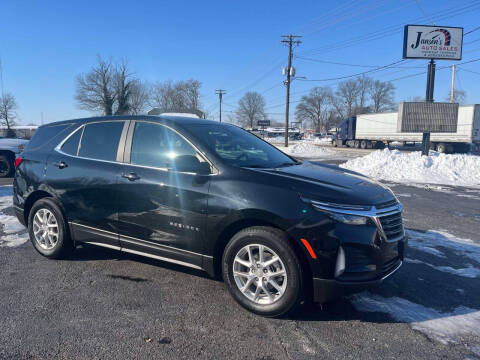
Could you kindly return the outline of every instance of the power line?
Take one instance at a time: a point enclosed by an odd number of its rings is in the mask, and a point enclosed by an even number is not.
[[[299,56],[295,56],[296,59],[306,60],[314,62],[329,64],[345,66],[357,67],[368,68],[374,68],[381,67],[381,65],[364,65],[358,64],[344,63],[325,60],[316,59]],[[413,68],[423,68],[423,66],[400,66],[396,67],[392,66],[391,68],[400,68],[404,69]]]
[[[473,71],[468,69],[462,68],[460,69],[458,70],[460,70],[475,74],[480,75],[480,72]]]
[[[480,30],[480,26],[477,27],[465,33],[464,32],[464,36],[469,34],[478,30]]]
[[[382,66],[366,71],[354,74],[339,77],[322,79],[300,79],[298,80],[307,81],[319,82],[328,81],[340,80],[355,77],[356,77],[383,69],[388,68],[391,66],[406,61],[403,59],[398,61]]]
[[[425,71],[405,76],[389,80],[387,80],[391,82],[413,77],[423,75],[425,74]],[[466,64],[478,61],[480,61],[480,58],[476,58],[478,59],[473,59],[465,62],[459,63],[456,66]],[[437,70],[441,70],[446,69],[451,67],[448,64],[447,66],[439,67],[438,66]]]
[[[364,44],[365,42],[372,41],[387,37],[403,32],[405,22],[394,25],[391,25],[376,31],[355,37],[331,44],[327,44],[319,48],[314,48],[300,53],[303,54],[320,52],[325,53],[334,51],[338,49],[342,49],[348,46],[352,46],[358,44]],[[432,18],[438,21],[446,18],[450,18],[454,16],[462,15],[463,13],[468,12],[480,7],[479,1],[474,1],[460,8],[456,7],[448,8],[435,13]],[[413,22],[420,21],[422,18],[416,18],[407,22]]]
[[[433,20],[432,22],[431,20],[420,4],[419,0],[414,0],[416,4],[420,11],[427,21],[428,21],[432,24],[434,24]]]

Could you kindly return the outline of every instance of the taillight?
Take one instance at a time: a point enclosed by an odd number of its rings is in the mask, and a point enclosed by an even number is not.
[[[17,167],[18,169],[18,167],[21,163],[23,160],[23,158],[19,157],[18,156],[15,160],[14,165],[16,170]]]

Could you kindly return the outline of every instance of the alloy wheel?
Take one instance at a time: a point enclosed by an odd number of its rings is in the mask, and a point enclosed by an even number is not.
[[[35,214],[33,220],[33,231],[35,240],[40,247],[45,250],[50,250],[55,247],[58,241],[59,235],[59,229],[57,220],[54,215],[50,210],[44,208],[40,208]]]
[[[259,244],[249,244],[238,251],[234,259],[233,266],[233,275],[236,285],[242,294],[250,300],[256,303],[264,305],[272,304],[280,299],[285,292],[287,284],[287,276],[286,269],[281,259],[273,250],[266,246]]]

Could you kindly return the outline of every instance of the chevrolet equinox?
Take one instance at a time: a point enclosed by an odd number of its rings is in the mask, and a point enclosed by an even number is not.
[[[324,303],[342,295],[378,285],[401,266],[406,245],[402,216],[402,206],[388,188],[362,175],[330,165],[321,165],[294,159],[256,136],[236,126],[195,118],[160,116],[111,116],[57,122],[41,126],[15,163],[14,194],[14,210],[19,220],[27,226],[32,244],[39,253],[49,258],[62,258],[80,243],[88,243],[203,270],[211,276],[221,276],[234,299],[242,306],[263,316],[279,316],[291,310],[303,299]]]

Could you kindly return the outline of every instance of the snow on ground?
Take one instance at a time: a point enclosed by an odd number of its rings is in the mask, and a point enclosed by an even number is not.
[[[443,230],[437,231],[430,231],[424,232],[412,230],[406,230],[406,234],[409,242],[408,247],[431,254],[442,258],[446,258],[445,250],[451,251],[460,256],[465,257],[467,261],[475,261],[480,268],[480,245],[468,239],[459,238]]]
[[[5,209],[12,206],[12,186],[0,186],[0,232],[4,234],[4,235],[0,237],[0,247],[15,247],[23,244],[28,241],[29,237],[24,226],[19,223],[18,219],[14,216],[9,215],[4,213]]]
[[[450,312],[440,312],[432,308],[398,297],[384,297],[367,291],[351,297],[352,303],[358,311],[367,312],[381,312],[387,314],[397,321],[408,323],[415,329],[422,332],[432,339],[444,343],[460,343],[462,336],[471,334],[480,338],[480,310],[459,305]],[[448,273],[458,276],[469,278],[480,278],[480,245],[469,239],[458,238],[444,231],[431,231],[423,232],[412,230],[406,230],[410,248],[423,252],[441,259],[446,265],[441,266],[432,264],[416,259],[408,258],[404,261],[408,264],[424,265],[434,270]],[[452,252],[456,255],[463,257],[460,268],[456,268],[448,264],[447,252]],[[464,289],[457,289],[461,294]]]
[[[480,187],[480,156],[468,154],[442,154],[431,151],[428,157],[422,157],[420,152],[401,152],[397,150],[384,149],[373,152],[365,156],[349,160],[340,166],[363,174],[376,179],[400,183],[416,184],[423,183],[439,184],[461,186]]]
[[[290,155],[295,157],[295,156],[307,158],[315,158],[328,156],[333,154],[332,150],[316,145],[312,142],[305,141],[301,141],[286,148],[282,146],[277,146],[277,148],[286,153]]]
[[[472,335],[480,337],[480,311],[463,306],[458,306],[451,312],[442,313],[438,311],[399,297],[391,297],[389,298],[367,292],[352,296],[352,303],[358,311],[369,312],[382,312],[388,314],[397,321],[408,323],[415,329],[422,332],[432,339],[445,344],[452,343],[459,343],[463,335]]]
[[[438,266],[422,261],[415,259],[406,258],[405,261],[406,263],[419,264],[425,265],[434,269],[438,271],[446,272],[455,275],[470,278],[480,278],[480,268],[475,267],[470,264],[465,268],[454,268],[450,266]]]

